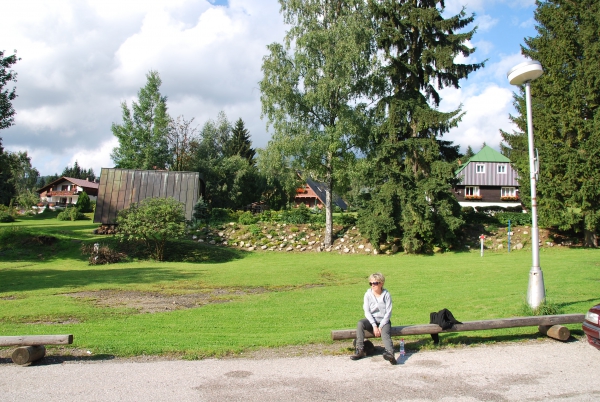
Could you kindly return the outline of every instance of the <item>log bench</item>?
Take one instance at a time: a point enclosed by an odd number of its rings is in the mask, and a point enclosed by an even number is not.
[[[563,327],[559,324],[575,324],[584,322],[585,314],[563,314],[561,315],[553,315],[522,317],[516,317],[500,319],[473,321],[469,321],[453,325],[451,328],[444,330],[437,324],[424,324],[418,325],[396,326],[391,328],[391,336],[419,335],[471,331],[511,328],[518,327],[538,326],[538,330],[543,334],[559,340],[567,340],[570,336],[570,331],[565,327]],[[346,329],[344,330],[332,330],[331,333],[332,340],[356,339],[356,329]],[[370,338],[375,337],[373,333],[364,330],[365,338]]]
[[[45,345],[64,345],[73,343],[73,334],[68,334],[66,335],[43,335],[21,336],[0,336],[0,347],[11,346],[19,346],[12,354],[12,361],[17,364],[24,365],[40,359],[44,357],[46,352]]]

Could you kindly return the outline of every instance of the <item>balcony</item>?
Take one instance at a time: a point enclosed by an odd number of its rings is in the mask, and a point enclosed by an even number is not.
[[[501,196],[501,200],[504,201],[519,201],[519,197],[517,196]]]
[[[482,200],[483,197],[480,195],[465,195],[465,200]]]
[[[74,196],[79,194],[79,191],[75,189],[76,190],[66,191],[48,191],[46,194],[47,197],[61,197]]]

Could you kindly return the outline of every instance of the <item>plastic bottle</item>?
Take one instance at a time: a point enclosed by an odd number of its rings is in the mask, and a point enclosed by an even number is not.
[[[405,346],[404,339],[401,339],[399,346],[399,351],[400,355],[399,360],[400,358],[400,362],[403,362],[405,355]]]

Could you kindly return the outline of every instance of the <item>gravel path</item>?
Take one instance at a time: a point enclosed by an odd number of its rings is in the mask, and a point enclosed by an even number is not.
[[[39,364],[28,367],[17,366],[4,359],[0,360],[0,400],[5,401],[235,401],[328,401],[402,400],[415,401],[530,401],[554,400],[567,401],[600,401],[600,352],[582,340],[565,343],[550,340],[426,351],[409,354],[404,364],[392,366],[379,355],[352,362],[347,356],[323,356],[209,359],[198,361],[164,360],[135,361],[123,359],[96,361],[66,360],[61,363]]]

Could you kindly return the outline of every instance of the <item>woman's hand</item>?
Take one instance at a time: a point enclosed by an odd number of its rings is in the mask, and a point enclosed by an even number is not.
[[[380,337],[381,335],[381,331],[379,327],[375,326],[373,328],[373,332],[375,336],[376,337]]]

